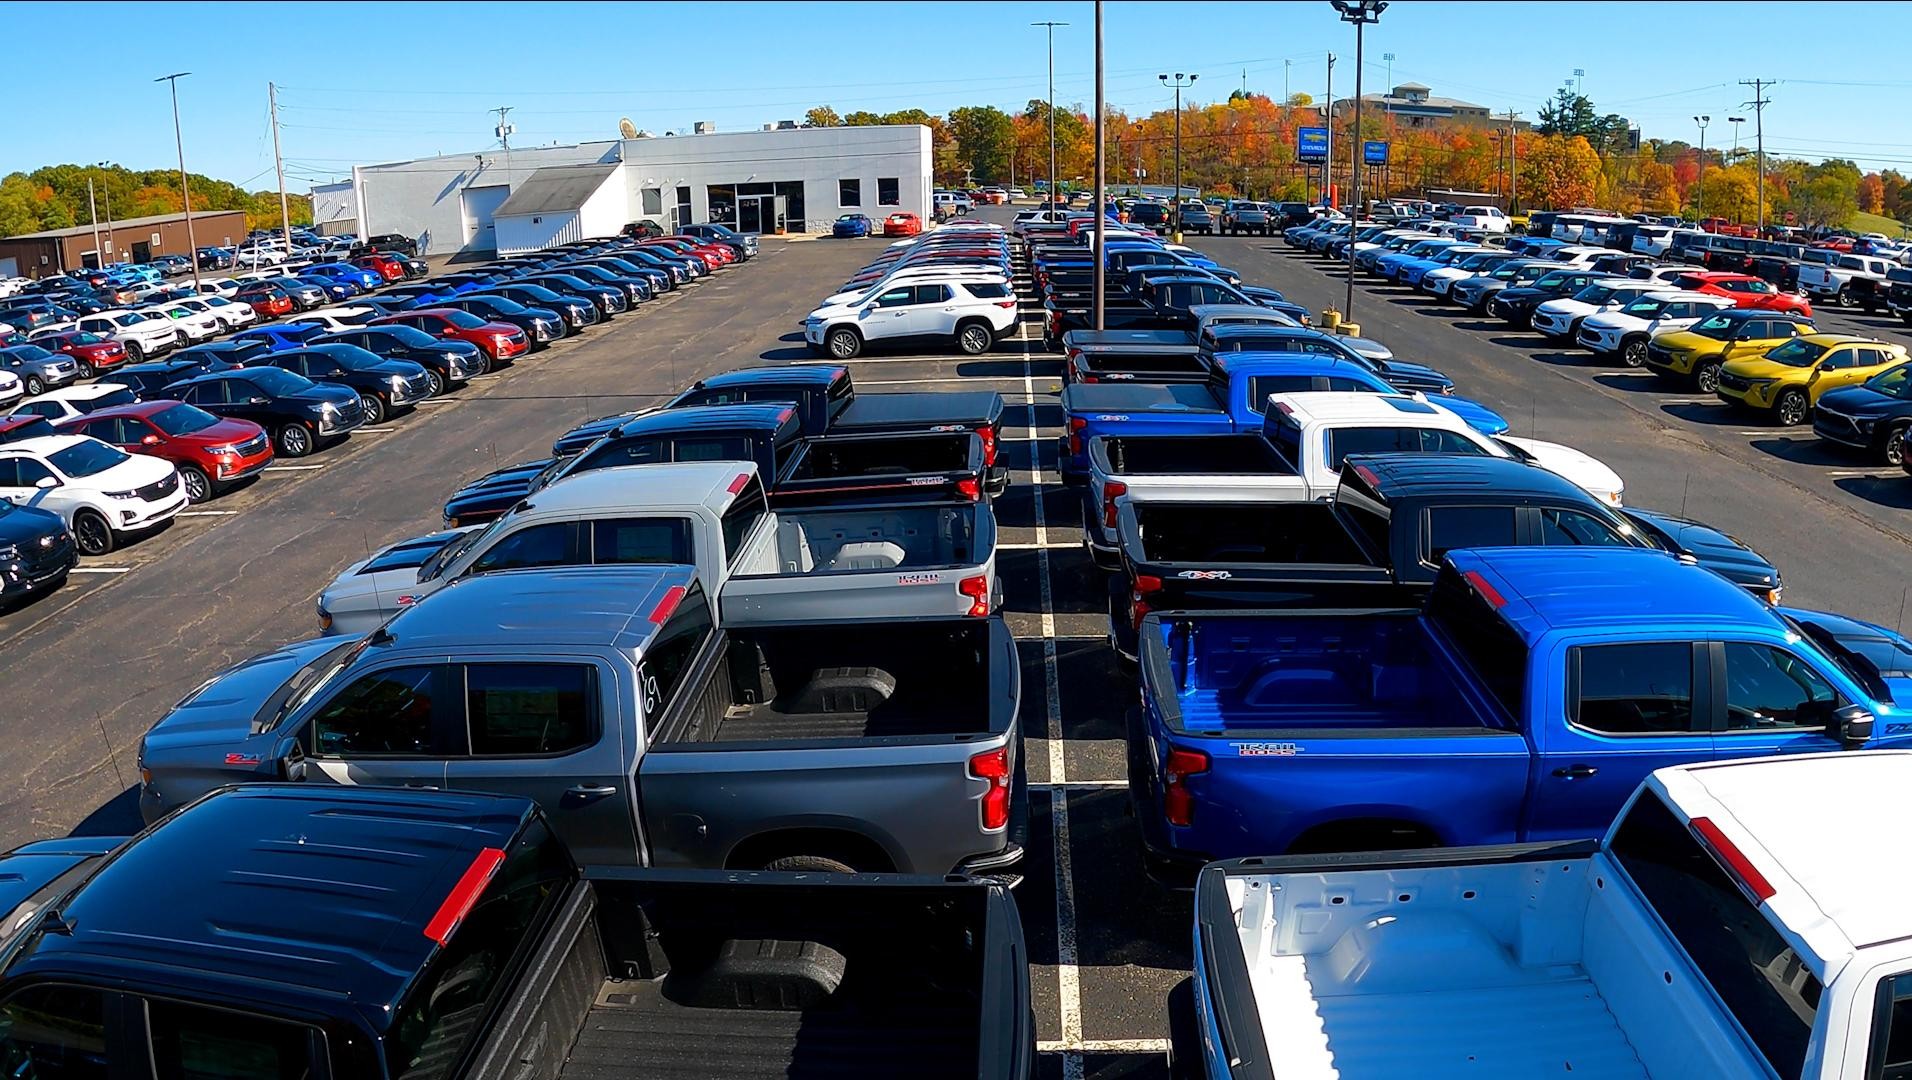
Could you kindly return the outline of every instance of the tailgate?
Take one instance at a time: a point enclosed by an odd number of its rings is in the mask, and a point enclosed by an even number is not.
[[[830,423],[829,435],[883,434],[957,430],[977,431],[998,426],[1004,407],[1001,394],[991,391],[857,394]]]
[[[985,439],[972,431],[897,435],[829,436],[806,440],[770,493],[774,506],[813,505],[818,503],[897,498],[911,501],[960,499],[977,502],[982,496],[987,471]]]

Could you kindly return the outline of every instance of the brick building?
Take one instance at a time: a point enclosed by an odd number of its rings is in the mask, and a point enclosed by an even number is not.
[[[93,224],[0,238],[0,276],[42,277],[99,264]],[[192,256],[184,215],[175,213],[99,224],[98,233],[106,264],[125,262],[146,262],[157,256],[172,254]],[[242,240],[248,231],[244,211],[195,211],[192,228],[199,246],[229,246]]]

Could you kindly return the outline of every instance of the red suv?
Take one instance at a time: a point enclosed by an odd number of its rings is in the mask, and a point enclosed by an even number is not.
[[[399,259],[389,254],[373,253],[352,260],[352,264],[362,269],[367,269],[378,273],[388,282],[400,280],[405,276],[405,264]]]
[[[235,302],[249,304],[262,320],[290,314],[296,307],[289,293],[279,286],[261,282],[241,289],[233,297]]]
[[[1731,299],[1738,308],[1794,312],[1809,319],[1813,316],[1810,302],[1802,296],[1780,290],[1771,283],[1753,275],[1725,272],[1695,272],[1682,275],[1675,282],[1682,289]]]
[[[94,333],[76,330],[69,330],[35,339],[34,344],[72,357],[77,361],[81,378],[89,378],[125,364],[129,357],[121,343]]]
[[[198,503],[211,498],[240,481],[263,470],[274,458],[270,440],[262,426],[242,419],[222,418],[185,403],[171,400],[158,400],[113,407],[84,415],[61,427],[61,431],[87,435],[127,451],[157,457],[175,464],[189,502]]]
[[[719,245],[697,245],[675,237],[667,237],[643,241],[643,246],[648,246],[665,248],[680,257],[697,258],[709,272],[728,264],[734,256],[728,249]]]
[[[403,325],[419,329],[436,337],[466,341],[478,347],[487,359],[486,372],[497,362],[514,358],[529,350],[529,339],[523,330],[511,324],[489,321],[462,310],[449,308],[427,308],[396,313],[373,320],[369,325]]]

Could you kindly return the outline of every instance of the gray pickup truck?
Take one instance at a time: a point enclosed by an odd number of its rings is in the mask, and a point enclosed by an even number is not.
[[[1018,718],[1020,679],[1015,644],[1001,618],[937,618],[745,628],[718,626],[713,604],[689,565],[531,569],[475,575],[447,586],[360,640],[321,638],[253,658],[203,684],[156,724],[141,741],[140,808],[148,822],[221,785],[264,780],[455,789],[522,795],[537,801],[580,862],[590,865],[998,874],[1020,862],[1027,809]]]
[[[745,460],[624,466],[581,472],[542,489],[487,525],[434,533],[394,544],[348,567],[320,595],[317,606],[322,632],[358,636],[372,631],[388,617],[467,575],[538,566],[667,563],[694,565],[706,594],[720,597],[720,621],[762,623],[900,617],[986,616],[1001,603],[995,563],[995,520],[988,504],[968,500],[919,504],[876,504],[770,511],[755,463]]]

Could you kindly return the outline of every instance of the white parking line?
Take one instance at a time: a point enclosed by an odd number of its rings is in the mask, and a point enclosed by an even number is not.
[[[1073,549],[1079,546],[1075,544],[1061,543],[997,543],[996,550],[1050,550]]]
[[[1767,436],[1782,435],[1786,433],[1781,429],[1751,429],[1747,430],[1740,430],[1735,433],[1743,436]]]
[[[391,427],[360,427],[353,430],[352,434],[376,434],[391,433],[398,429]]]
[[[937,384],[942,383],[960,383],[966,385],[987,381],[1020,382],[1020,378],[1016,376],[970,376],[952,375],[947,377],[891,380],[858,380],[857,386],[883,386]]]
[[[114,575],[128,573],[132,567],[88,566],[75,566],[69,572],[73,574],[91,574]]]
[[[1064,789],[1125,789],[1129,786],[1127,780],[1080,780],[1064,781],[1059,783],[1051,782],[1031,783],[1032,788],[1045,790]]]
[[[1825,474],[1831,477],[1864,477],[1872,479],[1885,479],[1890,477],[1890,473],[1881,473],[1870,470],[1833,470]],[[1008,546],[999,544],[998,549]]]
[[[305,464],[301,465],[281,464],[268,465],[262,472],[289,471],[315,471],[323,469],[327,465],[322,464]]]
[[[182,510],[175,517],[215,517],[236,516],[238,512],[230,510]]]
[[[1166,1053],[1169,1048],[1167,1039],[1133,1039],[1129,1040],[1079,1040],[1073,1043],[1057,1040],[1038,1041],[1037,1048],[1040,1053],[1063,1053],[1067,1055],[1078,1055],[1082,1053]],[[1076,1074],[1080,1075],[1079,1057]],[[1065,1074],[1069,1067],[1065,1057]]]

